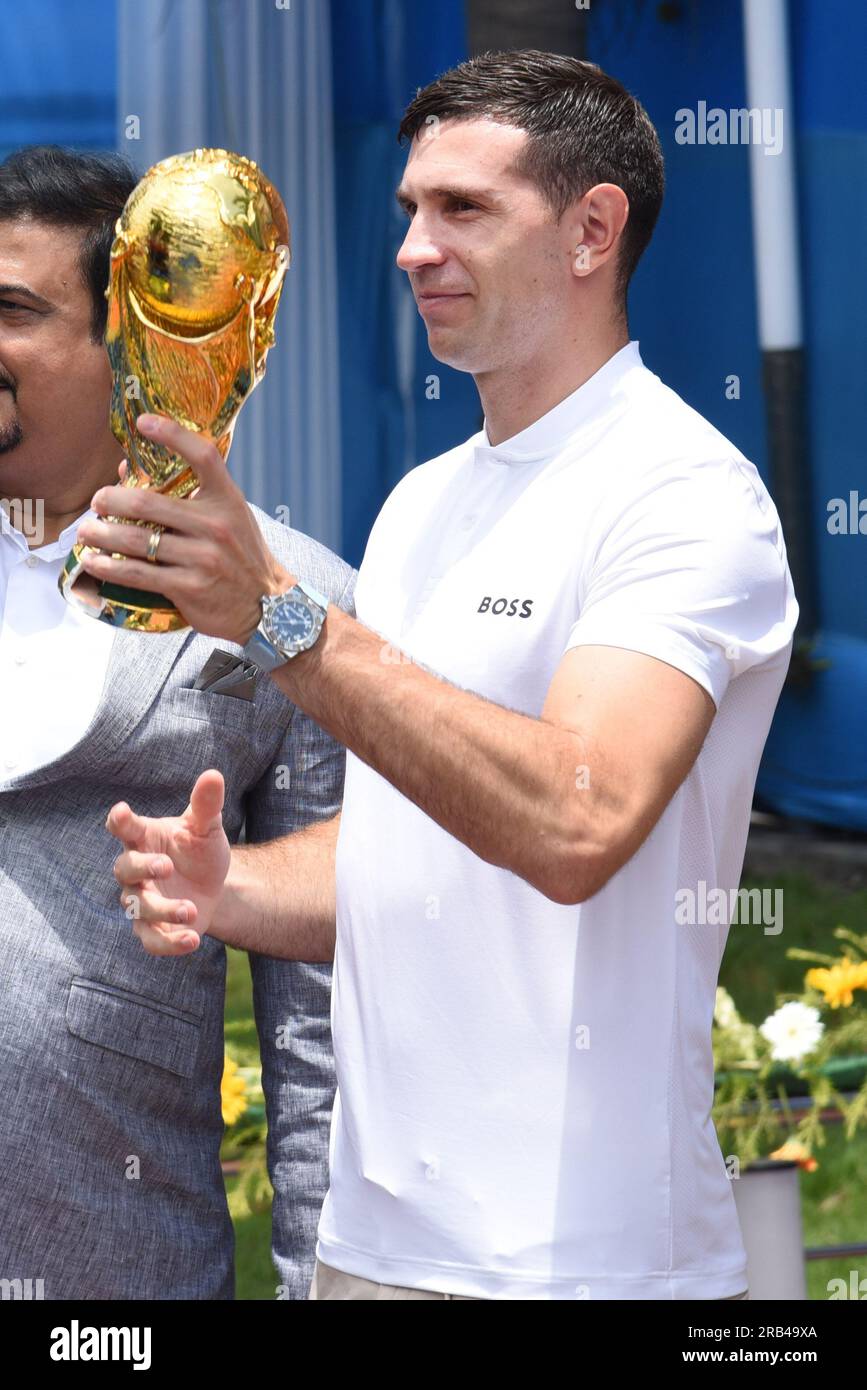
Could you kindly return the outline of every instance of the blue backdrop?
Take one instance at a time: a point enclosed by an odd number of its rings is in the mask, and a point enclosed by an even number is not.
[[[821,629],[816,655],[830,663],[805,690],[786,689],[768,745],[759,782],[760,795],[785,812],[867,830],[867,743],[861,715],[867,703],[867,537],[829,534],[826,523],[831,498],[867,495],[867,317],[861,307],[867,300],[867,105],[862,70],[867,44],[867,6],[860,0],[797,0],[790,8],[801,233],[811,494],[805,501],[817,558]],[[479,427],[480,409],[472,380],[432,360],[405,278],[393,263],[406,225],[392,196],[406,157],[394,138],[400,114],[415,89],[466,55],[464,0],[332,0],[343,449],[343,553],[358,564],[370,526],[388,490],[410,466],[443,451]],[[767,472],[753,269],[747,150],[743,147],[676,145],[674,112],[702,101],[727,108],[746,104],[740,5],[683,4],[675,22],[659,17],[672,10],[631,0],[600,0],[592,6],[589,55],[637,93],[659,129],[667,161],[668,189],[661,220],[631,292],[630,321],[647,363]],[[0,154],[33,140],[59,140],[86,147],[114,144],[116,72],[115,0],[41,0],[38,7],[5,7],[0,39]],[[740,378],[740,399],[726,400],[725,381],[733,374]],[[439,399],[428,399],[424,386],[431,373],[439,378]]]
[[[79,147],[113,148],[116,82],[116,13],[114,0],[40,0],[37,5],[14,4],[12,0],[4,0],[0,33],[0,158],[24,144],[48,142],[73,144]]]
[[[812,494],[805,501],[817,561],[821,624],[815,656],[827,664],[804,690],[786,688],[766,751],[757,789],[768,805],[791,814],[867,831],[867,742],[861,718],[867,701],[867,539],[857,535],[829,535],[828,502],[858,487],[866,497],[867,315],[855,308],[867,300],[867,107],[861,69],[867,46],[867,7],[857,0],[800,0],[790,7],[793,91],[799,185]],[[667,23],[660,7],[623,0],[592,6],[588,55],[638,94],[660,132],[667,163],[667,196],[657,231],[633,283],[629,323],[648,365],[755,461],[769,485],[753,265],[748,154],[744,146],[677,145],[675,112],[703,101],[726,109],[746,105],[741,6],[683,5],[680,18]],[[356,563],[381,500],[406,468],[449,447],[478,428],[481,414],[471,381],[430,358],[420,321],[406,321],[404,277],[393,264],[405,228],[392,197],[406,155],[393,142],[401,110],[416,88],[466,54],[464,0],[441,0],[433,7],[402,0],[334,0],[339,208],[344,235],[340,290],[346,467],[344,529],[346,554]],[[427,374],[440,376],[440,399],[425,399]],[[739,377],[740,398],[726,399],[726,379]]]

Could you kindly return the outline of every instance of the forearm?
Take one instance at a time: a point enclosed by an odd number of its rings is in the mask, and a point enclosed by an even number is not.
[[[275,957],[316,962],[333,960],[336,927],[335,858],[340,816],[318,823],[274,841],[233,847],[229,872],[209,933],[231,945]]]
[[[271,676],[288,697],[437,822],[486,861],[511,870],[547,893],[573,857],[575,820],[581,809],[576,791],[576,765],[586,762],[581,739],[573,732],[506,709],[453,686],[405,658],[401,660],[382,638],[331,606],[322,639],[312,649],[275,670]]]

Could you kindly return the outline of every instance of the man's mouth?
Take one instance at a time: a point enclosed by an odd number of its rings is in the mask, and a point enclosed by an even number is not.
[[[446,309],[470,295],[464,292],[452,292],[427,290],[419,293],[417,297],[417,307],[421,315],[437,310]]]

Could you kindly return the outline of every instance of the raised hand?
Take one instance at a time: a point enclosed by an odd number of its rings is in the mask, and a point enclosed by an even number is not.
[[[209,930],[230,864],[231,849],[222,824],[224,781],[219,771],[211,769],[199,775],[186,810],[178,817],[149,818],[136,814],[125,802],[115,804],[109,813],[105,827],[124,844],[124,851],[115,862],[114,875],[122,887],[121,902],[133,920],[133,930],[151,955],[174,956],[187,954],[198,948],[202,936]]]
[[[76,539],[90,548],[80,556],[81,565],[97,579],[144,589],[156,587],[174,602],[188,624],[202,634],[227,639],[244,646],[260,621],[262,595],[286,592],[296,581],[271,554],[242,492],[232,479],[214,441],[166,417],[143,414],[136,419],[137,432],[187,459],[199,482],[195,493],[186,499],[166,495],[153,488],[100,487],[90,502],[96,516],[82,521]],[[164,527],[156,568],[147,558],[149,527],[135,522]]]

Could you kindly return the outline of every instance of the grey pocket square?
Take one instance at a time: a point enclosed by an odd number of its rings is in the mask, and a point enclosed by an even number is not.
[[[197,678],[193,688],[198,690],[252,700],[255,694],[255,680],[258,669],[255,664],[224,650],[217,648],[212,652]]]

